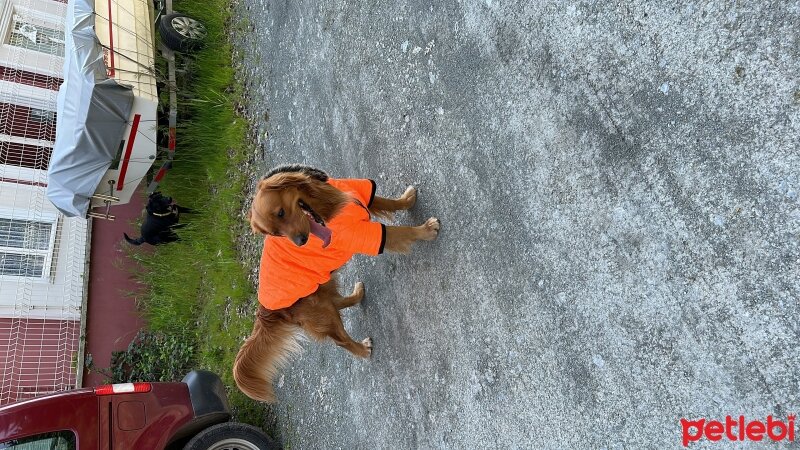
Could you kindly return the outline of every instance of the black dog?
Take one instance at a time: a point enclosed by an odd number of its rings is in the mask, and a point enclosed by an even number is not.
[[[186,225],[178,223],[180,213],[193,213],[194,209],[178,206],[171,197],[164,196],[159,192],[155,192],[150,195],[146,208],[147,214],[141,227],[141,237],[134,240],[124,233],[125,240],[132,245],[139,245],[146,243],[153,245],[165,244],[179,240],[179,236],[173,231]]]

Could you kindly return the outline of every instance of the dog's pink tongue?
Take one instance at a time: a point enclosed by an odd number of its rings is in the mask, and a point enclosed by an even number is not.
[[[321,239],[323,243],[322,247],[325,248],[330,244],[332,233],[330,229],[317,223],[316,221],[309,219],[310,225],[310,232]]]

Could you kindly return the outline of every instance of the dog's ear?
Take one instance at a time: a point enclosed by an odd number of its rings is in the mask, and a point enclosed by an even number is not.
[[[266,228],[262,225],[258,219],[254,219],[253,208],[252,208],[246,213],[246,217],[250,224],[252,231],[256,234],[264,235],[268,234]],[[258,214],[255,216],[258,217]]]
[[[253,221],[250,222],[252,233],[259,235],[265,235],[267,234],[266,230],[265,230],[259,226],[257,222],[251,222]]]

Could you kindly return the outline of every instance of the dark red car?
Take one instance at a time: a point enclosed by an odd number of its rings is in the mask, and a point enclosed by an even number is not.
[[[204,371],[192,371],[180,383],[129,383],[71,390],[0,407],[0,449],[35,450],[155,450],[162,449],[209,450],[268,450],[278,448],[259,428],[230,421],[230,411],[223,384],[216,374]]]

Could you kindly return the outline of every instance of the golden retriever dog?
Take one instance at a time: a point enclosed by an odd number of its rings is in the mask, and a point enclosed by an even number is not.
[[[265,236],[260,266],[258,295],[259,305],[252,333],[239,350],[232,370],[239,390],[257,401],[274,402],[273,379],[292,353],[299,350],[298,338],[300,329],[316,340],[328,338],[358,357],[367,358],[371,355],[372,343],[370,337],[356,343],[343,328],[339,310],[358,304],[364,296],[364,286],[360,281],[349,296],[339,295],[334,272],[343,265],[356,253],[375,256],[385,251],[407,253],[416,241],[437,239],[440,226],[439,219],[431,218],[419,226],[388,226],[371,219],[375,217],[390,218],[395,211],[410,209],[416,203],[416,190],[412,185],[397,200],[375,196],[375,183],[370,180],[330,178],[324,171],[301,165],[276,167],[258,183],[248,216],[253,232]]]

